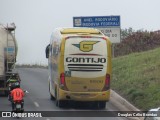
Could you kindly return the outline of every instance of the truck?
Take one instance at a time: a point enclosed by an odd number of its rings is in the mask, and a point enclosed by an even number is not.
[[[14,23],[10,24],[8,24],[6,25],[0,24],[0,93],[3,92],[7,97],[8,93],[8,91],[7,80],[13,75],[11,74],[16,74],[19,78],[19,74],[13,70],[15,66],[17,53],[18,50],[17,43],[15,36],[15,31],[16,27]]]
[[[48,58],[48,63],[49,75],[48,79],[49,83],[49,88],[50,98],[56,101],[56,106],[63,107],[68,104],[68,102],[76,101],[93,103],[95,107],[101,108],[105,108],[106,104],[110,97],[110,89],[111,67],[111,43],[108,37],[107,37],[100,31],[96,29],[92,28],[78,28],[75,27],[71,28],[58,28],[54,30],[51,36],[50,42],[46,49],[46,58]]]

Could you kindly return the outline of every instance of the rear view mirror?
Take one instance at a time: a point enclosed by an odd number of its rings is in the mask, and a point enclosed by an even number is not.
[[[26,90],[24,90],[24,93],[30,93]]]
[[[49,58],[49,54],[50,44],[48,44],[45,51],[46,53],[46,58]]]

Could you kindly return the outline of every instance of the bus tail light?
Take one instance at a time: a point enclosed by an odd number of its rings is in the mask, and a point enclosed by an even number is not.
[[[106,88],[108,88],[109,90],[110,84],[110,75],[108,74],[106,74],[106,78],[105,83]]]
[[[110,74],[106,74],[105,80],[105,84],[103,90],[104,91],[109,90],[110,86]]]
[[[63,86],[65,85],[65,74],[63,73],[61,73],[60,78],[60,85]]]

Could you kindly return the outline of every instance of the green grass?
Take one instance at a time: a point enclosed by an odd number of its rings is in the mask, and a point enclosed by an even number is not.
[[[135,53],[128,55],[115,58],[112,59],[112,77],[111,88],[127,99],[129,101],[138,108],[142,110],[147,110],[151,108],[158,107],[160,106],[160,48],[156,48],[156,49],[144,52],[139,53]]]

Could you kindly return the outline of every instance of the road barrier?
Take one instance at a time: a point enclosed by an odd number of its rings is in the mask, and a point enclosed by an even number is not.
[[[120,111],[141,111],[139,109],[134,106],[125,99],[115,92],[116,91],[111,90],[110,101],[110,103],[117,107],[119,110]],[[144,117],[128,117],[129,119],[134,120],[144,120]]]

